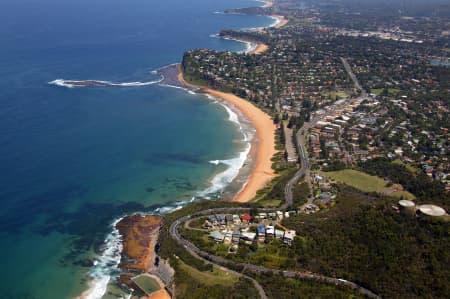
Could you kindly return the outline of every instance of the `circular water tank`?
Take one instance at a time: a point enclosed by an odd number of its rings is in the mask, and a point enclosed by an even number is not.
[[[401,207],[408,208],[415,207],[415,203],[413,201],[409,200],[401,200],[398,202]]]
[[[416,206],[414,202],[410,200],[400,200],[398,203],[401,211],[411,215],[415,214],[416,210]]]
[[[424,204],[426,205],[421,205],[419,208],[419,210],[422,214],[435,217],[444,216],[446,213],[446,211],[442,208],[438,206],[430,204]]]

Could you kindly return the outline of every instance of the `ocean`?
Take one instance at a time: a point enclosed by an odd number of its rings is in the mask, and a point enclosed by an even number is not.
[[[0,196],[2,207],[0,211],[0,247],[1,271],[0,298],[73,298],[84,293],[89,298],[102,298],[107,284],[114,276],[121,244],[113,228],[113,222],[125,214],[142,211],[163,213],[186,204],[198,197],[216,197],[237,173],[245,158],[249,146],[236,113],[212,99],[178,89],[158,85],[159,75],[153,71],[166,65],[179,62],[184,51],[195,48],[206,48],[243,52],[248,45],[234,41],[219,39],[213,36],[221,29],[264,27],[274,23],[272,19],[260,16],[228,15],[220,13],[226,9],[262,4],[248,0],[200,0],[194,1],[172,0],[162,1],[140,0],[121,1],[117,0],[2,0],[0,4]],[[117,83],[113,86],[73,87],[58,86],[58,79],[75,80],[98,80]]]

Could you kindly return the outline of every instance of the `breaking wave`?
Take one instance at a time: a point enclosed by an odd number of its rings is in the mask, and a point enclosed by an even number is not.
[[[237,113],[232,110],[229,106],[221,101],[217,101],[220,105],[224,107],[228,114],[228,121],[235,123],[239,127],[239,131],[242,133],[243,137],[242,141],[246,143],[245,147],[242,151],[238,153],[237,157],[229,159],[221,160],[213,160],[208,162],[215,165],[222,164],[228,166],[225,170],[217,174],[212,178],[211,182],[211,186],[204,190],[199,193],[199,196],[208,198],[209,195],[216,193],[221,192],[239,175],[240,170],[243,166],[249,155],[251,147],[251,143],[252,133],[245,129],[244,129]],[[208,95],[208,98],[215,100],[218,100],[214,97]]]
[[[89,289],[84,292],[79,298],[82,299],[97,299],[102,297],[106,293],[108,284],[111,278],[118,269],[121,258],[121,254],[123,247],[122,242],[122,238],[115,225],[123,218],[119,218],[111,224],[112,232],[105,237],[104,243],[100,249],[102,253],[98,257],[89,273],[89,274],[92,279],[89,283]]]
[[[246,49],[239,51],[236,52],[239,53],[243,53],[247,54],[253,51],[257,48],[258,44],[253,42],[248,41],[235,38],[228,37],[224,36],[220,36],[219,34],[211,34],[210,37],[214,38],[218,38],[222,39],[235,41],[238,42],[245,44]]]
[[[152,85],[162,82],[164,78],[157,79],[159,80],[144,82],[115,82],[99,80],[70,80],[58,79],[48,82],[48,84],[53,85],[70,88],[79,87],[136,87]]]

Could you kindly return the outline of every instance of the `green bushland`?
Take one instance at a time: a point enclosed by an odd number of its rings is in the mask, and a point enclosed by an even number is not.
[[[297,236],[290,247],[277,240],[268,240],[262,244],[254,243],[250,245],[240,244],[237,253],[228,253],[228,246],[217,244],[207,238],[205,233],[182,229],[182,234],[203,250],[228,259],[245,263],[257,264],[276,269],[306,270],[325,275],[349,280],[369,289],[385,298],[447,298],[450,293],[450,285],[448,285],[450,257],[448,249],[450,242],[450,222],[404,215],[391,208],[396,201],[391,198],[382,198],[373,194],[366,194],[344,185],[340,185],[335,207],[309,215],[301,214],[284,219],[282,225],[297,230]]]
[[[382,199],[363,194],[341,185],[335,208],[309,215],[298,215],[283,220],[283,225],[296,230],[299,237],[295,239],[292,247],[295,258],[292,267],[303,269],[349,280],[359,284],[386,298],[448,298],[450,293],[449,276],[450,254],[448,250],[450,242],[450,226],[449,222],[428,220],[406,216],[392,209],[393,202],[388,199]]]
[[[295,165],[285,169],[279,172],[277,177],[276,177],[264,188],[258,191],[254,201],[258,204],[262,206],[267,206],[267,202],[277,202],[281,203],[285,201],[285,197],[284,188],[287,183],[292,177],[298,169]]]
[[[417,174],[420,172],[420,169],[416,167],[412,164],[410,163],[406,163],[400,160],[400,159],[396,159],[391,162],[393,164],[403,165],[406,169],[412,173]]]
[[[310,195],[310,189],[308,183],[304,181],[299,181],[298,183],[293,186],[293,198],[294,206],[298,206],[302,205],[307,202],[307,200]]]
[[[264,289],[269,298],[275,298],[292,299],[290,298],[314,299],[318,298],[323,299],[350,299],[363,298],[365,297],[345,287],[321,283],[313,280],[308,280],[297,278],[288,278],[272,275],[273,276],[268,275],[266,276],[261,276],[257,279]]]

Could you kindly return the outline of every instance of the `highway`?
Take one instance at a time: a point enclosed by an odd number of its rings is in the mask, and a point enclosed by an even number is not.
[[[341,57],[342,58],[340,58],[343,64],[346,71],[354,83],[356,89],[359,89],[361,92],[361,97],[366,97],[367,95],[367,94],[360,84],[356,76],[353,72],[347,60],[346,59]]]
[[[296,140],[299,151],[299,156],[300,168],[288,182],[285,187],[285,205],[282,207],[285,208],[293,205],[293,194],[292,190],[293,186],[300,178],[306,174],[309,167],[309,163],[306,148],[304,142],[305,138],[305,134],[307,134],[308,130],[311,126],[311,123],[305,123],[298,131],[296,135]],[[308,203],[312,200],[313,199],[309,198]]]

